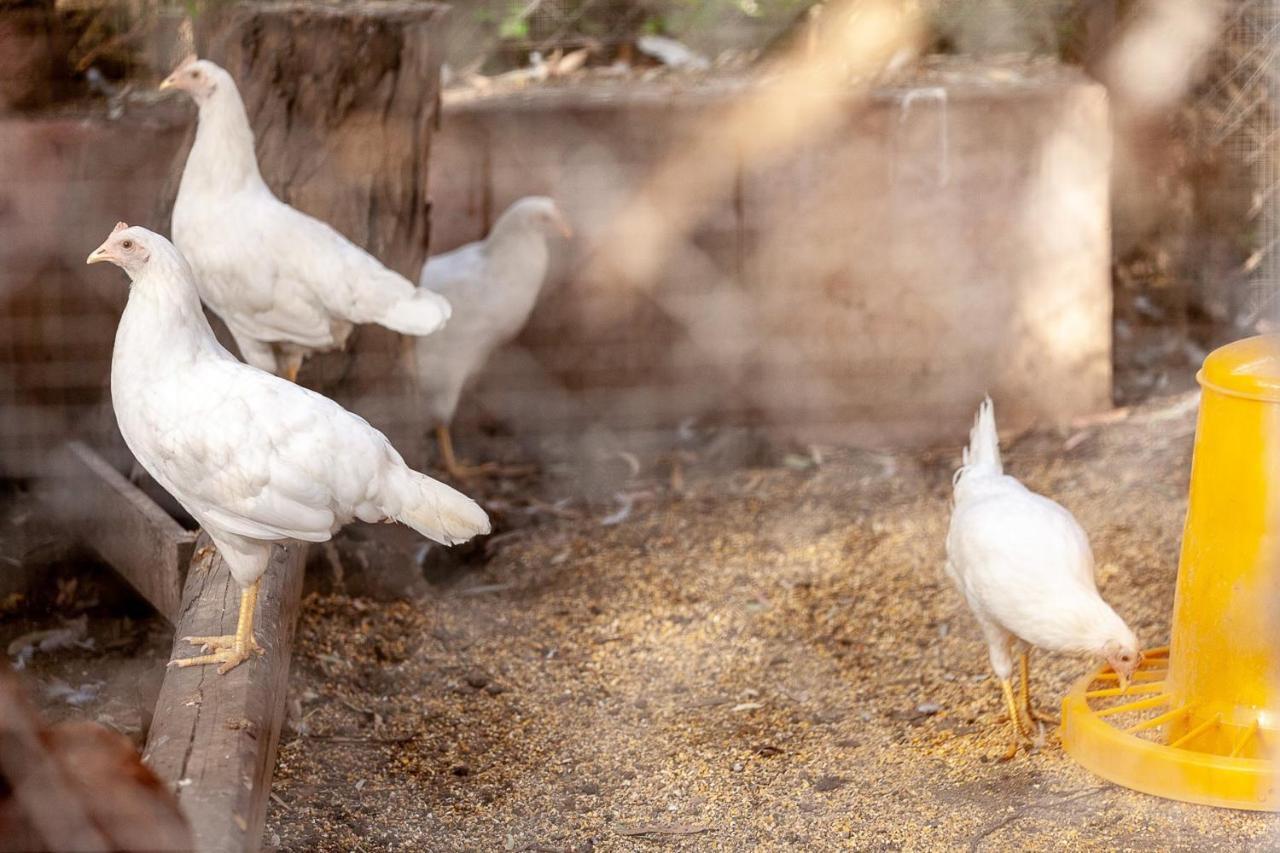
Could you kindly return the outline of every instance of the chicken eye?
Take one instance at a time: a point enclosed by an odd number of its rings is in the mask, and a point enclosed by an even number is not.
[[[132,240],[125,239],[121,244],[122,248],[126,251],[131,251],[134,245]]]
[[[200,79],[201,73],[198,69],[194,69],[189,72],[189,76],[193,79]]]

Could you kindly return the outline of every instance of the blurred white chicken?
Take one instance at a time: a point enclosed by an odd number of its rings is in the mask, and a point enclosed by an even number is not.
[[[572,236],[571,227],[552,199],[533,195],[516,201],[499,217],[487,238],[429,259],[421,271],[420,286],[443,295],[454,309],[452,319],[445,329],[414,342],[418,377],[434,424],[443,464],[450,476],[459,477],[486,470],[485,466],[471,467],[459,464],[453,451],[450,427],[463,389],[498,347],[515,337],[527,321],[546,278],[549,260],[547,237],[556,231],[566,238]]]
[[[242,589],[240,618],[236,635],[183,638],[213,653],[170,662],[179,666],[219,663],[222,674],[258,650],[251,627],[260,579],[269,564],[272,542],[289,539],[322,542],[354,517],[369,522],[397,520],[440,544],[452,545],[490,531],[487,515],[475,502],[455,490],[407,467],[385,437],[362,419],[320,395],[238,361],[218,343],[202,311],[190,268],[172,244],[152,231],[119,223],[108,239],[88,257],[87,263],[110,262],[125,270],[133,284],[117,331],[111,370],[112,401],[122,435],[138,461],[202,525]]]
[[[448,302],[437,294],[419,289],[327,225],[277,200],[264,181],[257,164],[253,135],[240,94],[230,74],[212,62],[192,58],[177,68],[159,87],[186,92],[200,108],[197,133],[184,170],[172,217],[173,240],[194,271],[201,299],[227,324],[246,363],[294,380],[307,353],[343,347],[354,324],[374,323],[408,335],[427,335],[443,326],[451,314]]]
[[[992,401],[987,397],[977,413],[962,465],[954,477],[954,507],[946,542],[946,571],[972,609],[987,642],[991,664],[999,679],[1013,730],[1013,743],[1004,758],[1012,758],[1031,731],[1032,720],[1056,722],[1033,709],[1029,687],[1029,648],[1102,656],[1114,668],[1123,688],[1143,660],[1134,633],[1100,596],[1095,585],[1093,558],[1087,536],[1070,512],[1055,502],[1032,492],[1014,478],[1003,473]],[[1021,684],[1020,703],[1015,700],[1012,687],[1014,653],[1020,656]]]

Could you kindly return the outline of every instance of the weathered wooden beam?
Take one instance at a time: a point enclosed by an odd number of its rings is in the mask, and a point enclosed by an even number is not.
[[[143,760],[174,789],[194,832],[199,853],[257,850],[260,843],[280,731],[284,719],[291,648],[301,597],[306,547],[303,543],[277,547],[262,582],[255,621],[255,636],[266,652],[219,676],[214,666],[169,669],[163,682]],[[236,629],[240,592],[219,555],[205,565],[193,565],[188,572],[175,636],[232,634]],[[199,651],[175,639],[173,657],[195,655]]]
[[[183,576],[193,553],[196,534],[185,529],[87,445],[72,441],[58,451],[48,476],[41,480],[36,494],[72,531],[129,582],[167,620],[174,623],[181,603]]]

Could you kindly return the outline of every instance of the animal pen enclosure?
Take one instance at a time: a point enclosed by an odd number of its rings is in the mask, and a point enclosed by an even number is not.
[[[151,821],[200,850],[289,849],[563,850],[838,849],[884,846],[1127,846],[1149,825],[1179,846],[1266,841],[1267,820],[1159,806],[1093,780],[1049,741],[1024,761],[996,762],[998,714],[977,631],[939,578],[954,469],[978,400],[995,397],[1009,471],[1075,512],[1093,540],[1099,587],[1149,646],[1164,642],[1195,407],[1192,373],[1204,349],[1267,323],[1270,143],[1260,94],[1262,4],[1035,3],[1017,14],[1006,3],[691,4],[342,2],[114,3],[23,0],[0,8],[0,627],[19,680],[0,679],[0,723],[28,752],[0,751],[0,849],[75,847],[21,791],[49,790],[100,849],[138,848],[110,819],[128,810],[88,795],[104,780],[134,773]],[[308,358],[297,381],[372,423],[407,462],[475,498],[492,521],[492,534],[449,549],[400,526],[353,524],[329,542],[282,541],[255,592],[257,653],[222,676],[213,667],[165,668],[193,648],[178,640],[235,631],[241,587],[188,508],[124,446],[108,384],[126,280],[83,261],[119,219],[167,236],[198,110],[156,89],[190,51],[227,69],[241,94],[265,185],[416,285],[424,261],[484,238],[516,200],[549,195],[574,233],[546,239],[547,276],[527,323],[471,377],[452,423],[459,456],[490,467],[447,466],[429,410],[431,367],[414,358],[414,338],[362,320],[343,347]],[[1161,102],[1124,72],[1155,39],[1195,68]],[[124,734],[123,768],[102,769],[78,756],[114,754],[60,728],[87,719]],[[1059,697],[1079,665],[1057,658],[1038,665],[1036,689]],[[310,453],[334,471],[352,463],[341,447]],[[450,294],[457,329],[475,306]],[[221,342],[241,353],[223,321],[210,314]]]

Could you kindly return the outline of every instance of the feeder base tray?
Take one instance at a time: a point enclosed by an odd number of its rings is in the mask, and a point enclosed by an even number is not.
[[[1167,648],[1147,651],[1147,659],[1126,692],[1121,692],[1116,674],[1108,667],[1079,680],[1063,701],[1061,740],[1065,751],[1082,766],[1103,778],[1132,789],[1170,799],[1213,806],[1264,811],[1280,811],[1280,792],[1275,761],[1255,756],[1262,753],[1259,727],[1256,721],[1242,727],[1223,720],[1221,714],[1197,716],[1194,704],[1180,703],[1168,689],[1166,678],[1169,664]]]

